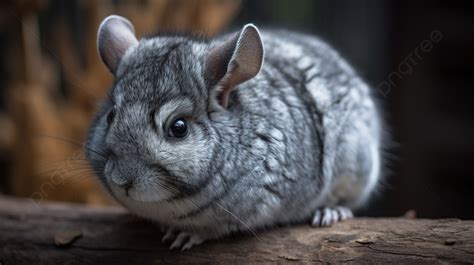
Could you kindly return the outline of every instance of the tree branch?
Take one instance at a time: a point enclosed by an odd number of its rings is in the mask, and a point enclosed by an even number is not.
[[[474,221],[463,221],[456,219],[442,219],[438,220],[391,218],[359,218],[339,223],[329,228],[314,228],[304,225],[276,229],[258,233],[259,238],[249,235],[240,235],[216,241],[207,242],[188,251],[170,251],[167,246],[161,243],[162,232],[153,224],[128,214],[122,208],[92,208],[80,205],[59,203],[36,203],[30,200],[0,197],[0,264],[113,264],[200,263],[218,262],[224,263],[273,262],[295,262],[299,263],[320,262],[340,263],[344,262],[399,263],[474,263]]]

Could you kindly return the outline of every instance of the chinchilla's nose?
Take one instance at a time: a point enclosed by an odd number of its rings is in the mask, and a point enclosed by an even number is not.
[[[127,192],[133,185],[133,180],[134,178],[132,172],[129,170],[124,170],[126,169],[130,169],[130,167],[123,167],[119,166],[123,163],[117,163],[110,160],[109,160],[105,166],[105,174],[109,176],[110,176],[111,182],[119,187],[123,189]]]
[[[126,191],[128,191],[128,189],[132,187],[133,183],[133,178],[131,177],[120,175],[113,175],[112,178],[112,182],[116,185],[122,188]]]

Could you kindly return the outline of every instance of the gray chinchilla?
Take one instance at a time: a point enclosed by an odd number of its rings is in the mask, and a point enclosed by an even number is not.
[[[113,15],[103,21],[98,31],[98,49],[101,59],[115,77],[114,85],[90,129],[86,149],[88,159],[103,184],[113,197],[133,213],[155,221],[168,229],[164,239],[173,241],[170,247],[187,249],[208,239],[214,239],[234,232],[254,230],[310,220],[314,226],[325,226],[352,217],[352,209],[365,203],[378,185],[381,165],[381,120],[368,86],[332,48],[315,37],[282,30],[259,30],[252,24],[245,25],[239,32],[207,41],[189,36],[164,35],[136,40],[132,24],[125,18]]]

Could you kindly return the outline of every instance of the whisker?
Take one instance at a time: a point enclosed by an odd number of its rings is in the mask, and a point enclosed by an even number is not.
[[[78,165],[88,165],[89,163],[89,161],[84,159],[74,159],[70,158],[68,159],[57,160],[51,161],[46,161],[39,164],[37,168],[39,170],[50,167],[56,167],[58,168],[63,167],[61,168],[68,167]]]
[[[87,172],[87,171],[85,172],[81,172],[70,177],[66,178],[67,179],[60,184],[62,185],[67,185],[74,182],[87,179],[91,179],[91,172]]]
[[[177,189],[173,187],[168,186],[162,183],[158,182],[160,186],[172,193],[173,193],[174,190],[175,194],[181,192]],[[202,213],[202,209],[190,198],[185,198],[185,200],[190,202],[192,205],[194,207],[200,212]],[[178,208],[181,214],[182,215],[186,214],[179,206],[177,202],[175,201],[172,202],[176,205],[177,210]],[[191,222],[191,220],[189,220],[185,219],[185,220],[194,232],[194,226]],[[217,236],[217,233],[214,228],[215,227],[211,226],[214,231],[214,232]]]
[[[214,204],[227,213],[233,218],[237,220],[240,223],[254,236],[259,240],[262,241],[261,239],[253,229],[244,221],[231,211],[223,206],[223,205],[213,200],[208,196],[204,194],[201,193],[200,195],[206,198],[212,203]],[[193,187],[193,186],[186,182],[177,178],[173,177],[173,181],[174,180],[183,184],[186,185]],[[191,198],[183,198],[189,201],[202,213],[201,209],[198,205],[194,203]],[[179,192],[181,191],[176,191]]]
[[[259,241],[263,241],[261,239],[251,227],[245,222],[235,214],[231,212],[231,211],[227,209],[223,206],[215,201],[211,201],[211,202],[220,207],[220,208],[228,213],[243,225],[245,226],[247,230],[251,232],[253,236],[255,236]]]
[[[95,150],[86,144],[84,144],[84,143],[72,140],[57,136],[47,135],[39,134],[38,137],[41,137],[48,138],[60,141],[83,148],[105,159],[107,156],[107,154],[102,151],[98,150]]]

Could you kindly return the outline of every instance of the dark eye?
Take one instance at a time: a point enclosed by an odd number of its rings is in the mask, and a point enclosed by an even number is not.
[[[109,111],[106,118],[107,123],[109,126],[112,122],[115,116],[115,106],[110,110]]]
[[[188,132],[188,128],[186,120],[182,118],[177,118],[179,119],[174,120],[169,129],[169,136],[178,138],[182,138],[186,136]]]

